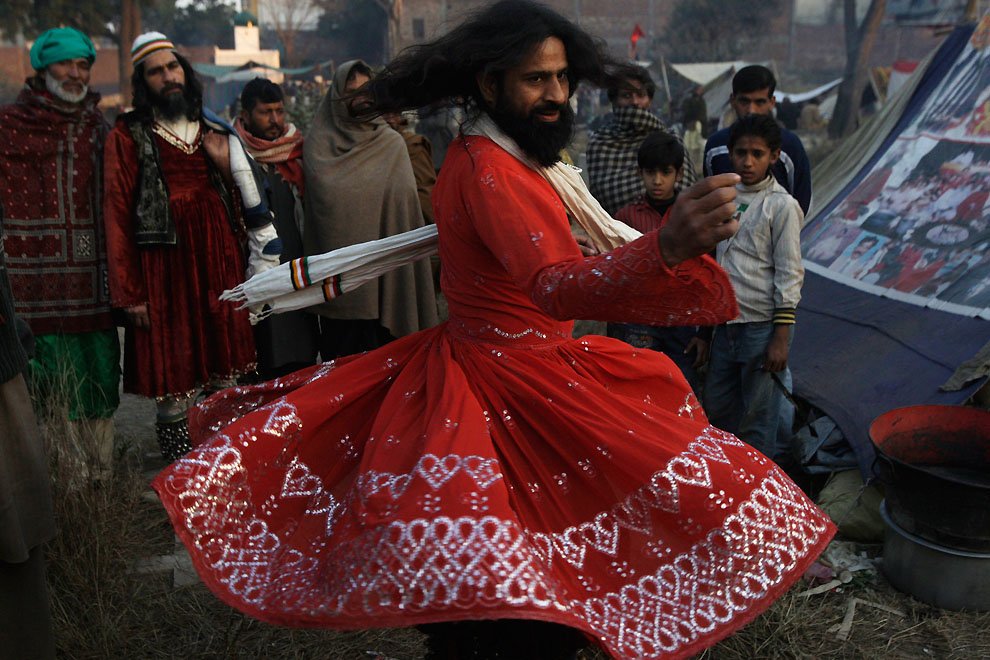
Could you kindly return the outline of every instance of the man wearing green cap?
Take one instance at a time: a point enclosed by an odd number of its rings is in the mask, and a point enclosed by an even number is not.
[[[113,414],[119,402],[119,348],[117,334],[110,312],[102,204],[101,168],[103,147],[108,128],[97,106],[100,96],[89,89],[90,71],[96,55],[92,40],[74,28],[55,28],[42,33],[30,48],[30,59],[36,74],[29,78],[15,103],[0,108],[0,201],[5,209],[6,225],[3,239],[11,284],[17,304],[17,313],[26,319],[37,337],[36,356],[31,365],[31,383],[49,404],[67,404],[73,440],[80,442],[88,460],[85,472],[96,479],[108,476],[113,456]]]

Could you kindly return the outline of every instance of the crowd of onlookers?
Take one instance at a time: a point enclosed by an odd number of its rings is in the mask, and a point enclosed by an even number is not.
[[[361,118],[362,98],[356,91],[374,74],[362,61],[340,66],[327,90],[313,82],[279,86],[260,78],[245,85],[230,124],[203,105],[203,87],[189,63],[160,32],[140,36],[132,47],[134,106],[109,130],[97,108],[99,97],[88,89],[89,70],[96,53],[87,37],[68,27],[42,34],[32,49],[33,75],[15,103],[4,108],[3,129],[10,137],[0,155],[0,187],[6,215],[5,241],[17,310],[36,335],[31,374],[37,389],[66,369],[71,375],[70,409],[80,434],[93,438],[100,449],[100,473],[111,468],[113,439],[109,421],[118,402],[119,352],[116,326],[126,320],[123,389],[157,399],[157,430],[164,455],[172,459],[188,449],[186,413],[201,389],[223,387],[255,370],[266,379],[327,359],[375,347],[395,336],[435,322],[435,315],[391,292],[389,284],[309,312],[287,314],[250,326],[246,314],[216,303],[216,295],[250,275],[287,260],[407,230],[433,219],[429,193],[460,119],[454,111],[427,113],[413,132],[409,117]],[[704,175],[736,170],[729,128],[710,135],[703,150],[697,146],[706,132],[707,114],[700,88],[692,90],[679,108],[684,137],[676,137],[653,110],[656,87],[648,72],[632,64],[606,92],[611,112],[593,125],[586,156],[591,191],[607,211],[627,219],[629,205],[646,204],[660,215],[645,222],[657,225],[679,191]],[[811,190],[808,163],[799,139],[786,129],[764,138],[772,176],[806,211]],[[730,106],[739,117],[772,113],[775,82],[768,69],[753,65],[736,74]],[[578,117],[588,120],[602,113],[599,92],[584,87],[574,96]],[[434,278],[410,270],[407,274],[426,300],[434,298]],[[778,296],[760,321],[781,320],[772,313],[797,305]],[[381,318],[412,317],[410,322],[381,324]],[[707,352],[699,349],[691,364],[701,364]],[[683,363],[694,383],[693,366]]]
[[[757,65],[741,68],[734,76],[730,105],[738,120],[730,126],[709,135],[696,164],[682,137],[672,132],[651,109],[656,87],[646,70],[632,66],[607,90],[614,111],[590,137],[587,156],[591,192],[613,216],[642,231],[661,228],[680,191],[700,177],[736,171],[742,179],[736,194],[741,226],[737,235],[721,244],[714,255],[734,285],[741,315],[721,327],[670,328],[609,324],[609,334],[635,345],[663,351],[681,368],[715,425],[732,432],[780,463],[790,463],[789,419],[782,405],[791,380],[787,362],[803,278],[799,233],[811,199],[810,164],[799,137],[774,120],[776,81],[770,69]],[[684,125],[699,131],[703,109],[700,89],[694,89],[682,106]]]

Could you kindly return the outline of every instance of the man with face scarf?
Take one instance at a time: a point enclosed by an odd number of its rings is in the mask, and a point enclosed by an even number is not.
[[[0,201],[5,206],[7,230],[3,240],[18,314],[28,322],[36,337],[36,354],[31,363],[31,379],[40,394],[53,402],[65,400],[71,422],[70,430],[83,447],[92,448],[94,463],[91,478],[108,476],[113,456],[113,414],[118,405],[119,347],[106,284],[107,264],[103,218],[99,202],[102,194],[101,161],[107,126],[97,106],[101,96],[89,89],[90,71],[97,54],[89,37],[72,27],[50,29],[39,36],[29,51],[35,74],[29,78],[14,104],[0,108]]]
[[[424,225],[415,178],[403,138],[382,119],[363,116],[371,101],[359,91],[371,78],[371,70],[363,61],[353,60],[338,67],[331,88],[320,105],[304,145],[305,201],[304,247],[307,254],[315,254],[412,230]],[[321,327],[320,353],[323,361],[376,348],[391,340],[437,324],[438,320],[429,259],[405,266],[319,308]]]
[[[609,77],[607,89],[608,96],[614,108],[610,120],[590,137],[587,152],[587,160],[590,190],[605,210],[614,215],[619,209],[637,200],[644,193],[637,163],[637,152],[644,140],[653,132],[670,132],[659,118],[650,109],[656,88],[648,71],[636,65],[624,65],[616,68]],[[690,155],[686,154],[682,177],[677,186],[678,191],[693,184],[698,177]]]

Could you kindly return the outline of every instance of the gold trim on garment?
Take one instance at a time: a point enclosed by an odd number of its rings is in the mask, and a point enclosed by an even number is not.
[[[187,142],[158,122],[154,122],[152,130],[164,140],[184,153],[191,156],[199,147],[202,141],[202,131],[198,128],[195,136],[191,142]]]

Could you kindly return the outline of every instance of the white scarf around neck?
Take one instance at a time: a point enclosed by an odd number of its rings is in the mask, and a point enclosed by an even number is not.
[[[542,167],[529,158],[518,144],[501,130],[488,114],[482,114],[467,126],[465,133],[487,137],[511,155],[539,173],[547,180],[561,199],[571,216],[586,233],[600,251],[607,252],[639,237],[641,233],[625,224],[612,218],[591,194],[580,175],[581,170],[560,161],[548,167]]]

